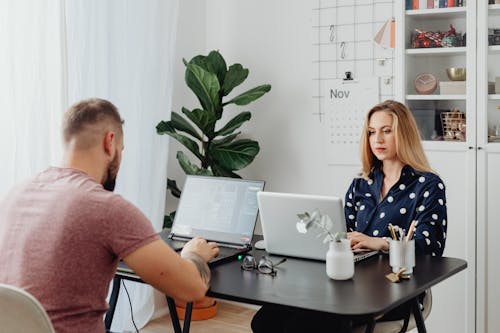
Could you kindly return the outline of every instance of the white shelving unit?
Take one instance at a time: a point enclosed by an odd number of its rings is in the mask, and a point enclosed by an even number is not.
[[[500,45],[488,45],[488,29],[496,28],[500,30],[500,4],[486,5],[487,1],[479,1],[477,17],[478,28],[477,33],[477,112],[478,116],[477,129],[477,256],[477,321],[476,332],[494,333],[499,331],[500,325],[500,317],[497,312],[500,307],[500,288],[496,285],[500,275],[500,264],[496,258],[500,248],[500,244],[495,234],[500,232],[498,217],[500,213],[500,208],[497,202],[498,192],[498,184],[500,184],[500,109],[500,94],[488,92],[488,82],[494,81],[495,77],[500,77]]]
[[[466,272],[433,288],[433,309],[426,322],[429,332],[443,332],[466,333],[474,332],[476,328],[476,170],[476,154],[477,150],[476,135],[477,107],[476,102],[476,39],[477,1],[468,0],[465,7],[407,10],[403,9],[405,1],[396,1],[396,23],[396,98],[406,103],[412,109],[424,140],[423,144],[432,167],[439,173],[447,187],[448,237],[444,255],[462,258],[468,262],[468,268]],[[449,67],[465,67],[467,72],[466,93],[457,95],[441,95],[439,88],[431,95],[421,95],[416,92],[414,86],[415,77],[421,73],[431,73],[440,81],[449,81],[445,71]],[[417,29],[429,31],[448,31],[451,23],[458,33],[466,33],[466,46],[452,47],[414,49],[411,45],[411,32]],[[449,110],[457,108],[466,114],[466,132],[465,141],[439,141],[439,136],[442,132],[440,117],[441,110]]]

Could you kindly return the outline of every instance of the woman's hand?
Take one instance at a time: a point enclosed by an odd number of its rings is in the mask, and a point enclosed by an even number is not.
[[[347,237],[351,243],[351,247],[353,250],[360,249],[379,250],[388,251],[389,247],[388,242],[384,238],[378,237],[371,237],[365,234],[358,232],[348,232]]]

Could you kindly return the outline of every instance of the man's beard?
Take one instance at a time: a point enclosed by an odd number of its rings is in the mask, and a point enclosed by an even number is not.
[[[105,190],[113,192],[116,184],[116,175],[114,178],[112,174],[111,168],[108,168],[108,174],[106,179],[104,183],[103,182],[103,187]]]
[[[116,184],[116,180],[118,171],[119,163],[118,155],[116,155],[114,159],[110,163],[107,170],[107,175],[106,179],[103,184],[102,183],[104,189],[113,192]]]

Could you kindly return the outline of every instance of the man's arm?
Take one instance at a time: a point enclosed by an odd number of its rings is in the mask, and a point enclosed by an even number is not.
[[[125,263],[144,281],[164,293],[178,300],[187,302],[200,299],[204,296],[208,288],[207,282],[203,279],[197,266],[192,260],[183,258],[174,251],[162,240],[157,240],[141,247],[124,258]],[[194,253],[201,257],[205,262],[218,255],[218,249],[215,243],[207,243],[204,239],[196,238],[186,244],[186,246],[182,253]],[[185,258],[191,258],[187,254]]]

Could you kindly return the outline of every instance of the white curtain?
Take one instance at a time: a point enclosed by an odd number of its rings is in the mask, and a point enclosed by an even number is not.
[[[61,115],[65,107],[65,91],[63,81],[62,50],[63,41],[61,37],[62,26],[61,13],[61,1],[50,1],[1,0],[0,5],[0,155],[0,197],[4,195],[14,184],[51,165],[59,163],[61,158],[60,129]]]
[[[84,98],[97,97],[108,99],[116,105],[125,121],[125,148],[116,191],[139,207],[159,231],[163,223],[168,143],[167,138],[156,134],[155,127],[158,122],[169,117],[172,97],[173,62],[178,10],[178,0],[146,0],[1,0],[0,5],[0,40],[2,44],[0,62],[0,152],[2,159],[0,166],[0,195],[4,194],[12,185],[50,165],[58,165],[61,159],[60,128],[61,115],[71,104]],[[149,320],[157,308],[151,287],[127,282],[133,306],[135,323],[140,328]],[[122,287],[111,331],[133,330],[128,301]]]

